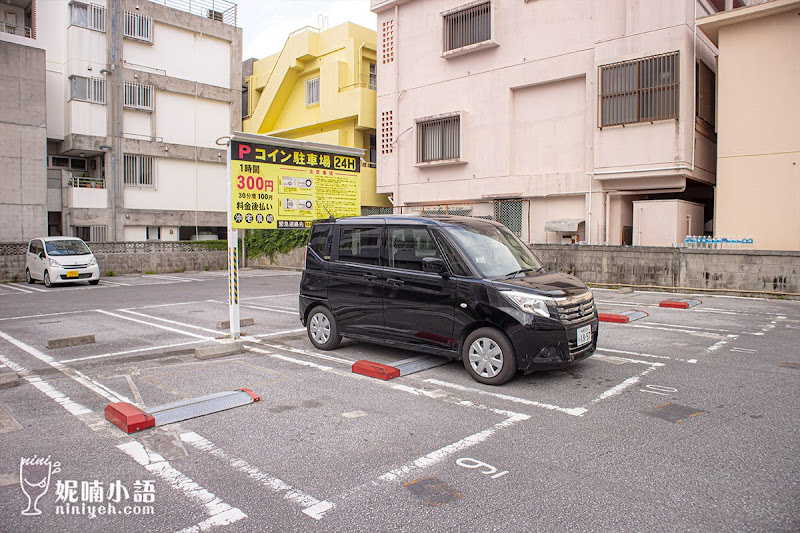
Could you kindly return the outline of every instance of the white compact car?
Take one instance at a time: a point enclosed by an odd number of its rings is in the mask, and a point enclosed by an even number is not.
[[[26,281],[31,284],[40,279],[49,288],[52,284],[86,280],[91,286],[99,283],[99,268],[96,258],[83,240],[75,237],[47,237],[30,240],[26,256]]]

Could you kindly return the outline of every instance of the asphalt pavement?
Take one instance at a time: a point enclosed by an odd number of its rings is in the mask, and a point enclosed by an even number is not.
[[[298,272],[244,270],[241,274],[241,316],[255,322],[243,329],[244,353],[200,362],[193,350],[229,342],[217,323],[228,319],[226,272],[218,271],[104,278],[97,287],[77,284],[46,289],[42,284],[0,284],[0,372],[17,371],[21,385],[0,390],[0,531],[454,531],[800,531],[800,302],[716,296],[594,290],[600,312],[644,311],[646,316],[626,324],[601,323],[598,353],[589,359],[564,370],[520,376],[500,388],[472,381],[460,363],[450,363],[385,382],[351,372],[353,362],[364,359],[389,365],[421,354],[346,340],[333,352],[318,352],[309,341],[297,315]],[[103,418],[106,405],[123,400],[147,408],[244,387],[254,390],[262,401],[128,435]],[[95,343],[47,349],[48,340],[94,334]],[[661,300],[695,298],[702,302],[688,309],[659,308]]]

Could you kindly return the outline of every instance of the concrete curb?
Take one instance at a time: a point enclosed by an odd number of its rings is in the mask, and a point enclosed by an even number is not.
[[[46,342],[46,346],[48,349],[59,348],[88,344],[92,344],[96,343],[95,334],[83,335],[63,338],[55,339],[51,339]]]
[[[240,327],[251,326],[255,324],[254,318],[240,318]],[[230,328],[230,320],[226,321],[221,321],[216,324],[216,329],[221,330],[225,330]]]
[[[207,347],[195,349],[195,358],[199,360],[209,360],[233,355],[244,352],[244,344],[241,342],[234,342],[236,343],[223,344],[219,344]]]
[[[12,371],[7,372],[0,372],[0,389],[11,388],[19,385],[20,381],[19,377],[17,373]]]

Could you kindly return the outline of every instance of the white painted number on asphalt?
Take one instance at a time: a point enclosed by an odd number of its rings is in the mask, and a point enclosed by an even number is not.
[[[497,472],[498,469],[484,462],[469,458],[460,458],[456,460],[456,464],[462,467],[470,469],[485,468],[487,469],[480,472],[485,475],[490,475],[492,480],[509,473],[508,471]]]

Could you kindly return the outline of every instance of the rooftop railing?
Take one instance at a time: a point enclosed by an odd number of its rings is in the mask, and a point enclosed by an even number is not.
[[[151,2],[182,11],[219,21],[233,26],[237,26],[237,5],[229,0],[150,0]]]

